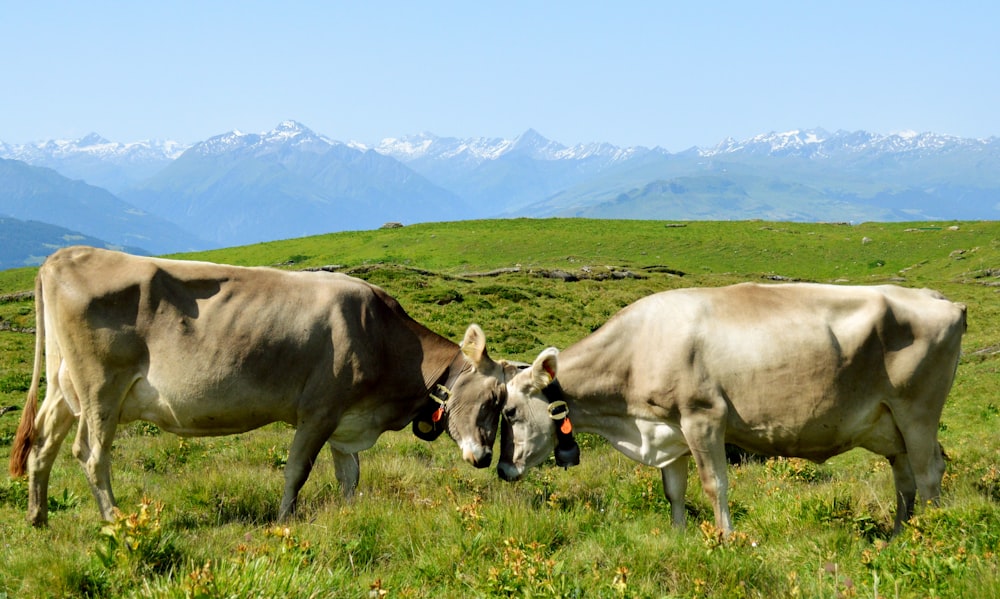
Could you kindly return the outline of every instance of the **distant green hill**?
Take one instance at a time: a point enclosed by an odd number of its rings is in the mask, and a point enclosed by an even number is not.
[[[90,185],[80,180],[72,180],[48,168],[33,166],[21,161],[0,158],[0,216],[25,221],[38,221],[78,232],[116,246],[127,247],[140,247],[151,253],[208,247],[206,243],[174,224],[140,210],[104,189]],[[17,258],[19,263],[31,257],[24,255]]]
[[[40,265],[48,255],[60,247],[79,244],[123,250],[144,255],[145,251],[138,248],[115,246],[95,237],[85,235],[65,228],[36,221],[22,221],[17,219],[0,217],[0,270],[25,266]]]

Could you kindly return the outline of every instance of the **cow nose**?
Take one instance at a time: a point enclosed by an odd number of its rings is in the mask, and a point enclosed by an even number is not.
[[[492,450],[487,447],[480,446],[473,448],[465,448],[463,451],[463,459],[477,468],[484,468],[489,466],[492,461]]]
[[[477,468],[485,468],[491,465],[492,459],[492,452],[488,447],[483,451],[481,456],[472,463]]]
[[[523,472],[511,462],[502,461],[498,463],[497,472],[500,479],[504,481],[511,482],[519,480]]]

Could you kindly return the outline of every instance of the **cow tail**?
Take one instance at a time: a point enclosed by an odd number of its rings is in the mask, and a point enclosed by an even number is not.
[[[35,425],[37,412],[38,395],[40,384],[41,371],[43,364],[43,353],[45,338],[45,322],[43,294],[41,272],[35,281],[35,305],[36,327],[35,354],[32,378],[25,406],[12,446],[9,467],[11,476],[16,478],[25,475],[28,457],[36,435],[36,429]]]

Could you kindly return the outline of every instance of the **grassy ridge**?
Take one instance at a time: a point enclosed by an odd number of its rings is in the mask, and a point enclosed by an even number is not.
[[[345,233],[216,251],[186,257],[238,264],[297,268],[335,265],[387,288],[419,320],[456,341],[470,321],[483,325],[492,354],[528,361],[547,345],[565,346],[590,332],[630,301],[662,289],[778,278],[868,284],[890,281],[935,288],[969,305],[970,323],[957,380],[943,418],[940,437],[950,456],[943,509],[925,510],[900,539],[885,544],[894,506],[891,476],[886,462],[858,449],[819,466],[795,460],[777,460],[731,468],[731,498],[739,535],[724,543],[699,525],[713,517],[692,470],[688,497],[689,527],[683,534],[672,531],[657,472],[630,461],[596,438],[584,437],[583,465],[567,472],[546,466],[514,486],[462,464],[452,442],[421,443],[406,432],[385,434],[362,458],[361,498],[344,505],[329,460],[321,460],[302,493],[302,515],[286,529],[273,527],[282,484],[281,468],[293,433],[281,424],[238,436],[184,441],[139,423],[121,428],[112,466],[119,504],[133,519],[102,531],[93,499],[67,442],[52,474],[51,529],[37,532],[23,524],[26,490],[23,481],[0,480],[0,596],[364,596],[384,590],[387,597],[507,596],[656,597],[896,596],[993,597],[1000,591],[1000,470],[1000,401],[995,398],[1000,345],[1000,223],[810,224],[751,222],[665,222],[523,219],[428,224],[388,230]],[[0,272],[0,406],[22,405],[31,367],[33,336],[14,330],[34,326],[32,302],[9,294],[32,289],[32,269]],[[17,412],[0,417],[0,460],[6,461]],[[554,269],[582,277],[572,284],[540,275]],[[520,265],[521,270],[488,277],[468,275]],[[614,279],[612,271],[637,275]]]
[[[497,221],[469,221],[416,225],[396,229],[341,233],[202,253],[195,256],[210,260],[246,264],[272,264],[293,260],[304,265],[380,263],[411,265],[447,273],[474,272],[518,264],[528,267],[574,267],[582,264],[628,266],[668,265],[691,274],[750,273],[772,272],[779,267],[790,271],[782,274],[817,280],[845,277],[894,276],[898,271],[934,262],[946,272],[959,272],[944,260],[952,250],[977,250],[971,257],[983,262],[997,252],[996,223],[868,223],[856,226],[806,223],[613,221],[578,219],[517,219]],[[930,277],[941,271],[916,269]]]

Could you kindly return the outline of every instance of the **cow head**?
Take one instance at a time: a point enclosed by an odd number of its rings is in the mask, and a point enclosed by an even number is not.
[[[501,431],[501,457],[497,470],[501,479],[511,481],[518,480],[526,470],[543,462],[554,449],[557,465],[566,467],[579,464],[579,449],[573,439],[566,403],[560,397],[561,391],[556,380],[558,350],[549,347],[541,353],[531,366],[507,380],[507,397],[502,414]]]
[[[487,355],[485,335],[478,325],[472,324],[468,329],[460,347],[465,361],[460,373],[450,388],[445,408],[448,434],[458,443],[465,460],[478,468],[488,467],[492,460],[492,448],[495,439],[500,412],[506,393],[505,384],[508,370],[512,368],[504,361],[496,362]]]

